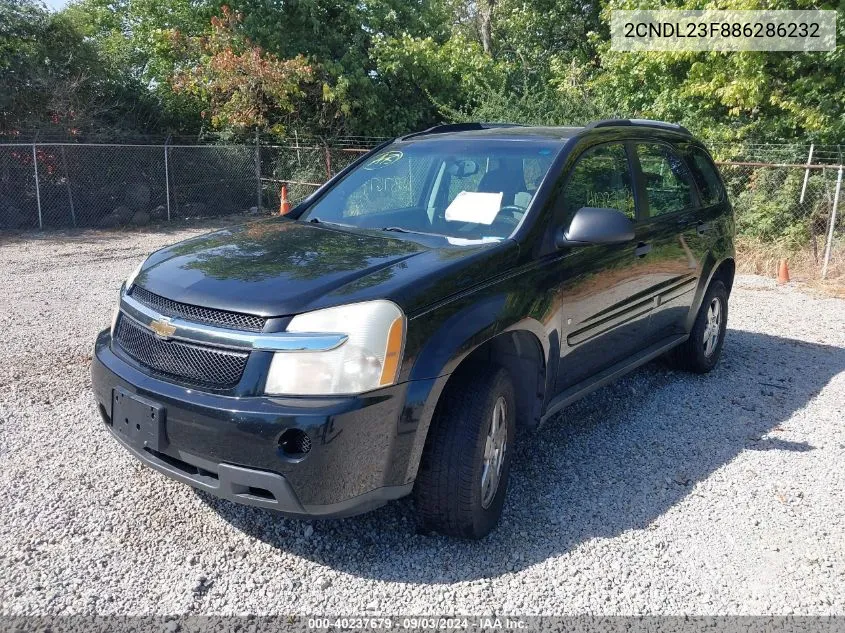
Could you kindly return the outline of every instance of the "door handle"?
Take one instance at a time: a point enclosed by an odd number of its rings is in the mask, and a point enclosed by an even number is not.
[[[638,257],[643,257],[649,253],[652,248],[651,244],[640,242],[635,249],[635,255]]]

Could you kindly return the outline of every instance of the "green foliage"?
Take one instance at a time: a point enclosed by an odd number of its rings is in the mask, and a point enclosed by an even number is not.
[[[772,9],[829,8],[838,10],[838,39],[845,42],[845,9],[840,2],[807,0],[486,0],[304,0],[285,2],[230,0],[231,12],[244,16],[237,32],[266,60],[309,66],[309,81],[273,93],[270,76],[263,81],[262,107],[277,114],[252,121],[258,128],[330,137],[341,134],[386,136],[421,128],[443,120],[490,120],[555,124],[578,123],[607,116],[646,117],[681,122],[710,140],[783,139],[839,144],[845,134],[845,45],[826,53],[619,53],[609,50],[608,25],[612,9],[637,7]],[[5,128],[59,119],[64,127],[106,125],[155,132],[196,133],[211,125],[233,134],[243,127],[244,92],[228,91],[229,115],[210,119],[201,115],[221,108],[214,101],[221,78],[198,74],[189,90],[183,80],[210,56],[199,51],[215,39],[214,17],[224,15],[224,0],[78,0],[59,13],[50,13],[34,0],[0,0],[0,68],[3,72],[0,111]],[[252,72],[245,63],[232,71],[248,79]]]
[[[429,108],[416,113],[421,118],[426,115],[430,118],[437,116],[437,111],[448,112],[464,107],[478,107],[489,94],[500,90],[504,86],[505,76],[502,66],[483,53],[480,44],[461,35],[457,35],[440,44],[430,37],[413,38],[406,34],[398,38],[376,38],[373,54],[381,81],[388,85],[414,86],[417,100],[422,98]]]
[[[31,0],[0,0],[0,130],[6,135],[13,135],[23,130],[56,128],[71,133],[77,133],[101,126],[130,130],[146,126],[155,116],[153,100],[130,75],[111,71],[96,46],[91,43],[68,15],[49,13],[42,5]]]
[[[845,47],[840,43],[835,52],[795,53],[651,52],[634,54],[611,51],[609,41],[600,43],[600,68],[591,79],[589,89],[600,110],[612,111],[621,116],[638,116],[679,122],[711,140],[729,140],[749,138],[765,139],[771,142],[798,137],[819,143],[840,143],[845,133],[845,90],[840,82],[845,70]],[[667,3],[650,3],[661,8],[697,9],[708,8],[733,9],[837,9],[838,42],[845,38],[845,8],[839,3],[802,0],[729,0],[704,2],[686,0]],[[603,10],[603,18],[609,22],[611,9],[647,8],[644,3],[631,0],[611,0]]]
[[[811,237],[822,235],[827,226],[832,205],[832,179],[819,172],[809,176],[803,204],[800,200],[804,174],[803,170],[783,168],[759,168],[750,173],[741,168],[729,167],[722,171],[733,201],[737,222],[737,234],[776,244],[785,252],[795,251],[807,244]]]
[[[244,15],[243,26],[249,37],[260,46],[284,59],[301,54],[307,57],[320,84],[319,90],[308,91],[298,105],[298,130],[329,137],[340,134],[381,136],[400,133],[422,124],[429,124],[434,113],[433,106],[419,87],[380,68],[375,49],[379,40],[429,36],[441,43],[448,34],[448,15],[439,0],[375,0],[364,3],[348,0],[300,0],[296,2],[270,3],[259,0],[233,0],[230,7]]]
[[[211,30],[210,20],[216,9],[204,1],[180,0],[77,0],[61,12],[96,48],[101,62],[108,73],[121,76],[139,86],[157,109],[152,131],[163,133],[191,133],[199,131],[203,126],[201,115],[204,104],[189,93],[174,91],[168,81],[185,60],[182,39],[199,36]]]
[[[279,135],[284,133],[284,117],[294,112],[294,99],[303,95],[301,84],[311,80],[312,72],[302,55],[284,61],[256,46],[243,34],[240,24],[242,16],[223,6],[222,17],[212,17],[212,33],[206,36],[182,39],[182,49],[187,60],[197,59],[195,63],[181,64],[170,81],[175,92],[188,92],[209,105],[209,112],[203,111],[202,115],[209,117],[213,128],[239,132],[258,130],[268,130]]]
[[[511,122],[532,125],[582,125],[587,121],[606,118],[584,90],[584,69],[573,61],[566,68],[571,74],[557,86],[547,85],[523,76],[520,83],[516,83],[513,77],[499,88],[488,91],[479,98],[477,104],[455,110],[440,108],[447,118],[458,121]]]

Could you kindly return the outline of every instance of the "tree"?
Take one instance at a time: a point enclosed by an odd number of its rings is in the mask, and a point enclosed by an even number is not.
[[[455,34],[441,45],[432,38],[413,38],[407,35],[397,38],[381,38],[376,41],[373,54],[376,61],[380,80],[389,85],[396,84],[416,87],[416,94],[409,97],[417,100],[416,109],[422,116],[421,103],[428,106],[429,112],[419,118],[428,118],[432,123],[439,118],[455,118],[454,112],[480,105],[487,95],[502,89],[505,79],[504,69],[484,52],[478,42],[470,40],[460,34]],[[409,121],[409,128],[418,127],[427,121]]]
[[[240,26],[243,17],[224,5],[221,17],[214,16],[211,21],[212,29],[209,35],[183,39],[182,46],[187,60],[197,59],[196,64],[182,64],[170,80],[175,93],[185,91],[198,97],[208,107],[202,114],[208,116],[213,128],[240,132],[257,130],[284,134],[284,119],[296,111],[296,98],[305,95],[300,85],[312,79],[312,69],[301,54],[285,61],[263,50],[244,35]]]
[[[295,131],[330,137],[345,135],[390,136],[446,120],[493,120],[532,123],[577,123],[608,116],[657,118],[680,122],[711,139],[804,139],[821,143],[839,143],[845,134],[844,46],[828,53],[620,53],[610,50],[607,31],[612,9],[645,7],[640,0],[298,0],[294,1],[232,0],[227,19],[220,0],[78,0],[56,15],[33,0],[0,0],[0,126],[42,126],[49,120],[68,129],[109,129],[114,135],[128,131],[194,134],[209,126],[228,134],[254,129]],[[839,42],[845,41],[845,7],[832,0],[815,5],[813,0],[650,0],[659,8],[837,8]]]
[[[633,54],[610,51],[609,41],[600,45],[600,65],[589,82],[589,92],[599,108],[622,116],[653,118],[679,122],[710,139],[726,140],[756,138],[771,141],[799,138],[817,142],[840,143],[845,133],[845,94],[840,79],[845,75],[845,48],[840,44],[836,51],[794,54],[770,52],[652,52]],[[811,0],[731,0],[719,3],[719,9],[802,9],[825,8],[838,10],[837,23],[839,42],[845,35],[845,9],[838,3],[816,3]],[[643,8],[640,2],[626,1],[607,4],[603,16],[608,22],[612,8]],[[685,0],[672,8],[700,8],[700,2]]]
[[[438,120],[437,112],[423,90],[411,81],[407,73],[395,73],[385,68],[378,48],[386,41],[399,41],[430,37],[438,45],[447,41],[449,33],[449,12],[442,0],[300,0],[296,2],[270,3],[260,0],[232,0],[232,8],[244,15],[243,27],[254,42],[282,58],[303,54],[309,60],[321,89],[310,94],[301,104],[299,130],[329,136],[348,134],[382,136],[400,133]]]
[[[155,107],[157,117],[153,124],[155,130],[160,133],[194,133],[200,130],[203,122],[200,116],[203,104],[186,92],[175,93],[169,83],[169,79],[183,60],[184,51],[176,47],[182,42],[173,36],[176,32],[183,38],[198,37],[210,30],[210,20],[217,6],[205,0],[78,0],[65,8],[61,13],[94,47],[110,75],[139,87]]]
[[[154,102],[138,83],[124,76],[112,73],[97,49],[65,14],[50,14],[43,5],[32,0],[3,0],[0,4],[0,129],[8,134],[25,129],[53,130],[62,134],[78,134],[106,126],[126,132],[145,127],[156,118]]]
[[[417,52],[416,68],[429,63],[428,75],[448,77],[443,68],[460,75],[441,82],[446,88],[445,93],[429,88],[425,92],[442,118],[457,120],[505,121],[540,124],[576,123],[591,117],[597,110],[586,99],[584,90],[589,74],[584,68],[595,65],[597,36],[607,30],[600,21],[598,0],[486,0],[479,2],[453,0],[449,4],[452,26],[449,39],[443,43],[433,42],[438,52],[421,58],[419,51],[424,48],[424,39],[405,39],[406,57]],[[473,51],[476,45],[488,60],[482,63]],[[447,63],[445,53],[451,50],[457,59]],[[462,94],[453,95],[456,86],[463,88]]]
[[[479,0],[478,5],[478,13],[479,31],[481,42],[484,52],[488,55],[492,55],[493,50],[492,37],[492,22],[493,10],[496,0]]]

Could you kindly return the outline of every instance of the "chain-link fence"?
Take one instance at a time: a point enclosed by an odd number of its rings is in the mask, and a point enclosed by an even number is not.
[[[49,143],[0,144],[0,229],[38,229],[141,226],[154,222],[278,211],[280,187],[285,184],[291,202],[296,203],[367,150],[362,148],[290,145],[136,145]]]
[[[792,272],[809,279],[845,279],[845,220],[843,216],[842,167],[833,165],[772,164],[740,161],[719,163],[735,211],[739,270],[760,274],[775,275],[781,259],[786,259]]]
[[[279,207],[280,188],[285,185],[289,201],[294,205],[309,195],[329,178],[343,169],[369,150],[364,148],[317,146],[283,145],[270,145],[261,147],[260,158],[265,207]]]
[[[255,144],[251,145],[137,145],[58,143],[0,144],[0,229],[16,229],[143,226],[150,223],[238,214],[272,213],[278,210],[281,187],[285,186],[289,201],[295,204],[368,150],[348,142],[327,144],[311,139],[286,145]],[[738,262],[741,271],[774,274],[781,259],[788,258],[791,271],[809,278],[845,279],[845,218],[842,187],[843,157],[839,146],[818,147],[795,144],[711,144],[736,211]],[[359,143],[372,146],[376,141]]]

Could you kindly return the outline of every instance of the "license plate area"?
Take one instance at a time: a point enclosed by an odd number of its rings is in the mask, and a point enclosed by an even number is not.
[[[149,399],[133,394],[122,388],[115,388],[113,392],[112,413],[112,428],[129,443],[139,447],[147,447],[160,452],[166,443],[165,422],[165,407]]]

